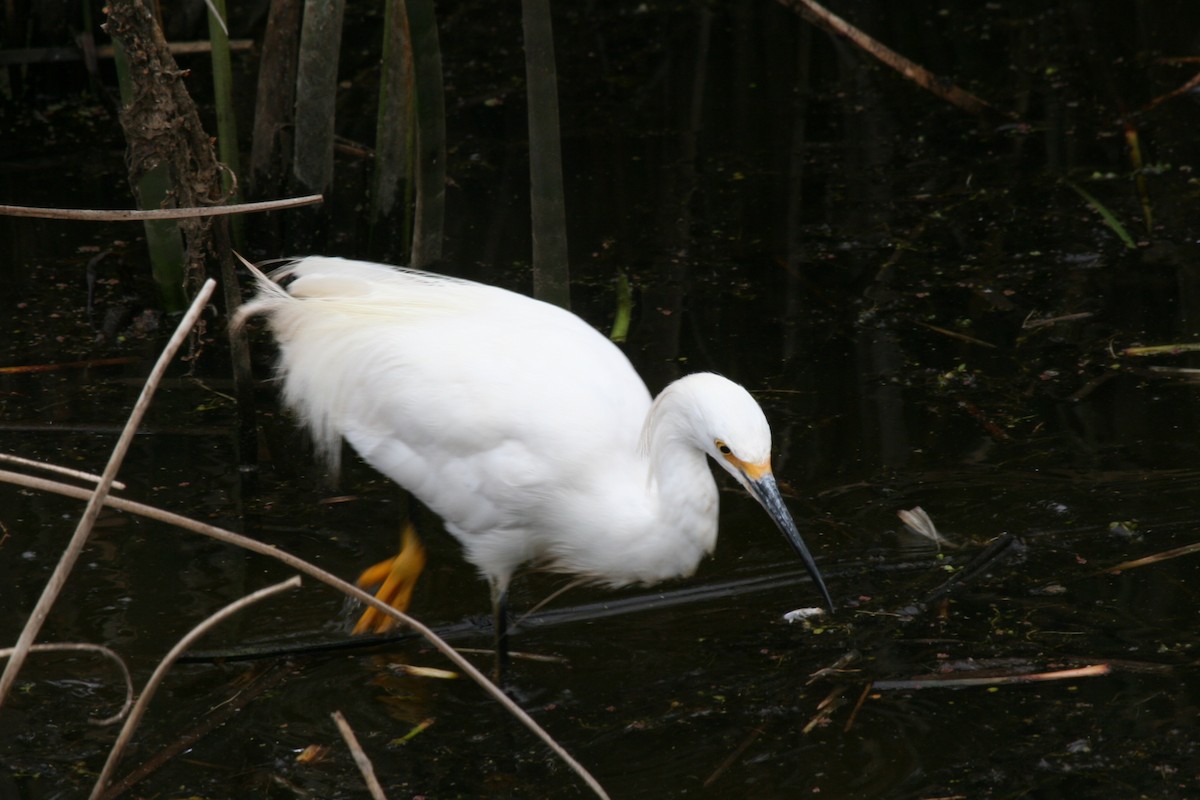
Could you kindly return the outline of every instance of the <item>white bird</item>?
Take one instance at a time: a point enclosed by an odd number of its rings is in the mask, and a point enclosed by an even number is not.
[[[311,430],[319,452],[336,468],[342,437],[370,465],[409,491],[437,514],[490,585],[500,645],[503,641],[506,594],[516,569],[527,564],[615,587],[689,576],[716,545],[719,491],[706,460],[710,457],[762,504],[803,562],[831,610],[834,602],[782,499],[771,471],[771,437],[765,414],[744,387],[712,373],[691,374],[672,383],[654,400],[626,357],[613,343],[569,311],[499,288],[418,271],[328,257],[306,257],[265,275],[255,269],[258,291],[235,315],[235,325],[262,314],[278,343],[283,400]],[[424,561],[421,551],[406,547],[398,558],[369,570],[360,581],[385,582],[380,599],[402,605]],[[376,626],[367,614],[358,628]]]

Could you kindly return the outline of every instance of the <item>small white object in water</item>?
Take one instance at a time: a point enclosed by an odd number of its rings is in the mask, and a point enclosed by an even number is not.
[[[957,548],[957,546],[940,534],[929,515],[918,505],[910,510],[901,510],[897,513],[907,529],[913,533],[926,538],[934,542],[940,551],[941,547]]]
[[[808,621],[815,617],[824,615],[825,609],[818,607],[809,607],[807,608],[802,608],[787,612],[783,615],[784,620],[790,623],[794,623],[798,621]]]

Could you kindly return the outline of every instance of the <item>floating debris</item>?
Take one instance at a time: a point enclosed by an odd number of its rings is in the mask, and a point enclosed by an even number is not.
[[[907,529],[913,533],[933,541],[940,548],[945,547],[957,550],[958,546],[940,534],[929,515],[918,505],[910,510],[899,510],[897,514]]]
[[[444,680],[450,680],[457,679],[460,675],[456,672],[437,668],[425,667],[403,664],[392,664],[387,667],[394,672],[404,675]]]

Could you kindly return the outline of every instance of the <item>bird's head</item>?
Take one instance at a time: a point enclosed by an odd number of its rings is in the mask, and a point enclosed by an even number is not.
[[[715,374],[699,373],[687,377],[676,384],[687,382],[686,391],[690,396],[691,413],[687,414],[693,426],[691,433],[702,449],[740,484],[761,504],[800,557],[831,611],[834,605],[825,583],[784,502],[777,485],[771,468],[771,435],[769,425],[761,408],[747,390],[735,383]]]

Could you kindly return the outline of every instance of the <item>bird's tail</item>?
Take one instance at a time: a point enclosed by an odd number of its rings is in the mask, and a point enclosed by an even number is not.
[[[348,408],[362,401],[361,389],[382,359],[401,360],[405,351],[397,345],[399,333],[416,330],[427,319],[465,313],[486,305],[488,293],[498,291],[469,281],[366,262],[315,256],[286,262],[267,273],[243,259],[243,263],[253,276],[258,291],[232,315],[231,328],[241,328],[253,316],[263,316],[280,348],[276,374],[281,378],[283,400],[311,430],[318,450],[330,466],[336,468]]]
[[[335,476],[339,470],[342,434],[335,421],[342,383],[334,376],[328,380],[321,380],[320,360],[323,350],[304,339],[290,347],[303,327],[307,306],[287,288],[295,277],[295,269],[303,260],[284,260],[268,273],[238,254],[238,258],[254,278],[256,293],[233,313],[229,323],[232,330],[241,330],[254,316],[263,316],[281,348],[276,367],[277,377],[281,380],[284,403],[299,415],[301,422],[310,430],[318,455]]]
[[[254,298],[240,306],[233,315],[230,321],[231,328],[236,331],[244,327],[250,318],[262,314],[268,314],[282,303],[291,302],[292,298],[278,280],[286,276],[284,274],[293,262],[289,261],[280,269],[268,274],[236,252],[235,255],[250,272],[254,278],[258,293]]]

